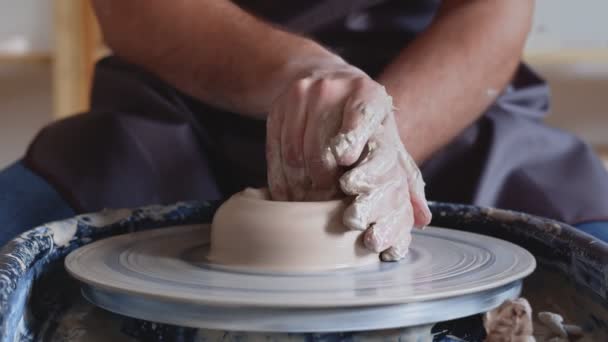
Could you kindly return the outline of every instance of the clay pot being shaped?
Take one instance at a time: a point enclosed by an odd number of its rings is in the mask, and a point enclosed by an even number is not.
[[[234,195],[217,210],[212,222],[210,248],[208,259],[212,264],[251,271],[298,272],[309,272],[326,271],[359,266],[380,262],[377,253],[367,250],[362,244],[362,232],[349,229],[342,224],[342,215],[347,203],[343,199],[323,202],[293,202],[271,201],[265,189],[247,189]]]

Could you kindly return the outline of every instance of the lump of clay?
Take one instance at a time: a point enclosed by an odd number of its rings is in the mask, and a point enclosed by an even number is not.
[[[271,201],[266,190],[246,189],[230,198],[217,211],[212,221],[210,248],[208,259],[211,263],[252,271],[304,272],[324,271],[370,264],[379,262],[378,255],[366,249],[361,240],[361,231],[350,230],[342,224],[342,216],[347,203],[342,200],[319,202],[293,202]]]
[[[582,328],[576,325],[564,324],[564,320],[562,316],[558,314],[549,312],[539,312],[537,317],[540,323],[537,327],[536,336],[543,340],[554,342],[568,342],[572,339],[577,339],[583,336]]]
[[[532,342],[536,339],[533,337],[532,310],[530,305],[525,298],[519,298],[514,300],[507,300],[498,307],[485,314],[483,319],[484,323],[484,327],[487,333],[486,342]]]

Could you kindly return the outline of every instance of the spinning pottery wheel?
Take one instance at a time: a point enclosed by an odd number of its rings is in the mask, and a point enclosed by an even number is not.
[[[99,241],[76,250],[67,257],[65,263],[69,273],[81,281],[83,294],[91,302],[110,311],[150,321],[193,327],[243,331],[296,332],[358,331],[422,325],[463,317],[490,310],[504,301],[519,296],[522,279],[534,270],[536,260],[526,250],[503,240],[471,233],[432,227],[424,231],[415,232],[409,254],[404,260],[394,263],[377,263],[328,271],[291,273],[283,272],[246,271],[226,266],[217,266],[207,260],[209,245],[209,225],[196,225],[161,229],[119,236]]]
[[[420,315],[419,322],[465,315],[469,312],[482,312],[500,297],[488,291],[489,304],[479,295],[471,308],[462,293],[448,295],[442,305],[432,299],[419,299],[405,303],[369,306],[271,307],[267,304],[244,306],[220,305],[226,293],[234,293],[228,288],[208,294],[217,301],[203,304],[196,301],[171,298],[174,294],[165,290],[155,274],[138,276],[150,281],[147,289],[141,286],[141,280],[130,284],[128,277],[143,272],[126,265],[140,258],[157,261],[148,266],[157,273],[161,264],[187,264],[192,269],[190,282],[209,270],[224,272],[224,277],[250,275],[241,283],[231,284],[236,288],[260,284],[260,278],[270,273],[277,281],[270,290],[283,298],[288,294],[287,279],[298,276],[309,281],[295,284],[310,292],[338,293],[322,282],[336,286],[337,280],[349,272],[373,268],[372,264],[329,271],[288,273],[255,271],[247,273],[233,271],[231,267],[209,265],[203,255],[210,222],[220,203],[203,201],[92,213],[40,226],[25,233],[5,246],[0,257],[0,341],[35,340],[42,336],[52,341],[199,341],[364,341],[429,340],[444,342],[458,340],[483,341],[486,337],[481,314],[430,324],[379,330],[361,331],[376,326],[407,324],[406,316]],[[413,263],[414,256],[423,254],[423,235],[439,236],[444,231],[469,244],[478,245],[496,255],[489,265],[502,258],[494,247],[474,234],[489,236],[514,243],[533,253],[538,268],[524,280],[522,294],[532,305],[536,339],[543,340],[543,324],[535,316],[544,311],[560,314],[566,323],[583,327],[584,341],[608,341],[605,325],[608,321],[607,282],[608,245],[579,232],[565,224],[516,212],[442,203],[431,203],[435,226],[448,227],[455,230],[430,229],[415,233],[410,256],[398,264],[375,264],[380,268]],[[103,256],[105,268],[126,267],[126,282],[114,284],[113,276],[106,279],[106,272],[94,265],[85,265],[86,277],[94,275],[91,282],[74,281],[63,266],[68,253],[82,254],[88,247],[90,252],[114,244],[113,257]],[[331,333],[250,332],[256,325],[261,330],[279,331],[301,317],[316,327],[328,327]],[[385,290],[390,269],[369,276],[367,282],[351,283],[351,289],[360,289],[359,294],[373,298],[372,286]],[[191,231],[189,244],[196,246],[175,259],[170,256],[170,245],[179,232]],[[93,301],[118,313],[100,309],[83,299],[80,289]],[[163,277],[179,282],[188,276],[182,271],[173,279],[173,274]],[[488,286],[499,294],[510,282],[503,277],[507,285]],[[484,292],[475,283],[471,296]],[[195,326],[224,327],[228,329],[200,329]],[[131,244],[130,253],[118,241]],[[417,290],[429,285],[420,279]],[[379,289],[375,295],[379,298],[388,292]],[[194,313],[190,320],[185,319],[187,309]],[[72,255],[69,263],[81,264]],[[183,322],[183,325],[165,324],[161,322]],[[247,315],[258,320],[246,322]],[[191,260],[205,259],[197,265]],[[144,245],[152,241],[156,247]],[[429,266],[422,271],[433,272]],[[157,290],[161,295],[149,294]],[[391,307],[402,310],[388,311]],[[454,242],[449,236],[447,244]],[[439,284],[433,279],[432,286]],[[438,255],[434,250],[431,257]]]

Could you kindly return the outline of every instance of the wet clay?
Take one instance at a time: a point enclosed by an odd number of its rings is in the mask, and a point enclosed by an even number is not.
[[[293,202],[271,201],[266,190],[254,189],[246,189],[232,197],[219,208],[213,219],[211,230],[210,251],[207,259],[213,264],[245,269],[249,271],[310,272],[331,270],[365,265],[380,262],[377,254],[366,249],[362,242],[362,232],[349,229],[342,224],[342,217],[347,204],[343,199],[323,202]]]
[[[534,321],[534,335],[539,342],[549,341],[553,342],[570,341],[585,342],[608,341],[608,311],[606,307],[605,300],[589,290],[579,286],[571,279],[556,270],[551,270],[548,266],[544,265],[525,280],[522,295],[526,297],[537,314],[533,315]]]
[[[488,312],[483,316],[484,327],[487,333],[486,342],[500,342],[504,341],[523,342],[531,342],[535,341],[533,336],[532,313],[532,309],[526,299],[519,298],[514,300],[507,300],[495,309]]]

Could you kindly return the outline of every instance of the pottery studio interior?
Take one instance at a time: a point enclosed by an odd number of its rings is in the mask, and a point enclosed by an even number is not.
[[[0,1],[0,341],[240,342],[267,341],[599,342],[608,342],[608,47],[607,1],[601,0],[291,0],[50,0]]]

